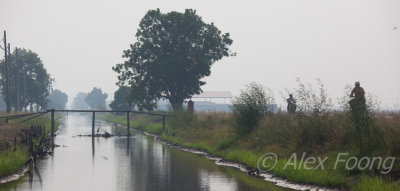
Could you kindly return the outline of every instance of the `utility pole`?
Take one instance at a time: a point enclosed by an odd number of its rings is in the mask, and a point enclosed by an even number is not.
[[[8,43],[8,66],[7,71],[8,69],[7,74],[8,72],[7,79],[7,96],[8,98],[7,99],[9,109],[8,107],[8,113],[12,112],[11,111],[10,92],[9,94],[10,88],[10,76],[11,60],[11,56],[10,43]]]
[[[25,103],[23,103],[25,107],[25,112],[27,111],[26,109],[27,105],[25,104],[27,104],[26,100],[27,96],[27,92],[26,88],[27,90],[26,78],[27,76],[25,66],[23,70],[24,78],[24,83],[23,81],[24,85],[23,97],[22,101]]]
[[[16,106],[15,110],[17,113],[20,109],[20,64],[18,60],[18,48],[15,48],[15,54],[16,70],[16,79],[17,77],[16,84]]]
[[[6,91],[6,101],[7,109],[7,113],[10,113],[11,109],[10,107],[9,96],[9,78],[8,71],[9,73],[8,64],[8,59],[7,46],[6,31],[4,31],[4,44],[5,60],[5,69]]]

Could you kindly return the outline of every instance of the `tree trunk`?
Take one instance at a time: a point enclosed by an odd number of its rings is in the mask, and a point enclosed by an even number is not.
[[[183,100],[171,99],[168,100],[170,101],[173,111],[175,112],[179,110],[183,109]]]

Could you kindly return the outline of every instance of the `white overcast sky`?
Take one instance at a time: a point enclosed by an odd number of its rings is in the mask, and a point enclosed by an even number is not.
[[[213,0],[191,1],[187,0],[131,1],[69,0],[62,1],[54,0],[0,0],[0,31],[7,30],[8,39],[12,47],[20,47],[33,50],[40,56],[49,72],[56,80],[54,87],[68,93],[70,102],[78,91],[88,92],[94,87],[100,87],[110,95],[116,90],[116,73],[110,69],[116,64],[123,62],[122,51],[128,48],[135,40],[134,36],[139,22],[148,10],[160,8],[162,12],[175,11],[183,12],[185,8],[195,9],[205,22],[213,22],[223,32],[229,32],[233,40],[232,50],[238,53],[236,57],[225,58],[213,65],[211,76],[206,78],[207,83],[202,89],[206,91],[227,90],[237,96],[244,85],[254,81],[272,89],[278,102],[282,100],[280,93],[286,88],[291,89],[296,86],[295,80],[298,76],[302,81],[315,83],[317,78],[321,78],[333,100],[344,95],[344,87],[359,80],[366,91],[378,96],[384,107],[396,104],[400,96],[400,0],[333,0],[329,1],[313,0],[273,0],[251,1]]]

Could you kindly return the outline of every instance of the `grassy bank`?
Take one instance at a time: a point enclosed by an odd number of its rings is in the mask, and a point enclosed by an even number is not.
[[[133,128],[151,133],[153,134],[160,135],[162,134],[162,118],[158,116],[152,116],[140,114],[131,114],[130,119],[130,127]],[[116,115],[105,113],[107,114],[104,114],[98,115],[99,118],[111,123],[116,123],[122,125],[126,125],[127,123],[126,115]]]
[[[29,157],[29,153],[27,148],[22,147],[18,147],[16,150],[8,151],[0,153],[0,177],[4,175],[7,175],[13,173],[17,171],[28,161]]]
[[[31,125],[44,125],[45,127],[46,136],[49,136],[51,131],[51,122],[49,116],[42,116],[25,122],[21,122],[21,121],[30,117],[26,117],[18,119],[9,120],[6,124],[4,120],[0,122],[0,177],[11,174],[15,172],[21,168],[30,158],[30,154],[28,151],[28,146],[24,143],[22,143],[24,134],[23,131],[29,130]],[[56,130],[59,125],[58,119],[60,119],[62,115],[56,115]],[[39,140],[35,138],[31,141],[36,144]],[[0,114],[1,115],[5,114]]]
[[[265,116],[254,130],[249,134],[245,135],[237,134],[234,121],[232,115],[223,113],[212,113],[191,115],[184,112],[167,120],[167,132],[161,134],[162,128],[159,119],[153,117],[139,116],[134,117],[134,127],[142,130],[161,135],[165,140],[185,146],[207,151],[211,154],[221,156],[228,160],[240,162],[256,169],[259,158],[265,153],[272,152],[278,156],[278,161],[275,167],[270,172],[276,175],[283,177],[295,182],[332,187],[343,187],[356,190],[400,190],[393,173],[382,175],[376,170],[376,166],[371,170],[346,170],[345,163],[340,163],[334,168],[338,153],[349,153],[341,159],[346,160],[352,156],[358,157],[367,156],[379,156],[386,157],[391,156],[400,157],[400,114],[378,114],[369,129],[369,135],[364,137],[362,154],[359,150],[359,141],[352,123],[348,119],[344,113],[331,113],[317,116],[274,114]],[[300,160],[304,152],[306,157],[312,157],[328,158],[324,163],[324,169],[319,168],[310,170]],[[126,124],[126,116],[115,116],[109,115],[102,118],[108,121]],[[400,165],[397,159],[391,172],[398,172]],[[295,152],[298,159],[287,168],[284,167],[289,162],[293,162],[292,157]],[[316,168],[318,162],[310,166]]]

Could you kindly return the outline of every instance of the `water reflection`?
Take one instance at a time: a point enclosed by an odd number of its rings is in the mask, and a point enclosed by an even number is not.
[[[280,190],[280,189],[260,179],[248,176],[237,170],[226,167],[217,166],[211,161],[200,156],[170,148],[156,142],[152,138],[137,134],[127,137],[96,138],[84,137],[73,137],[80,134],[91,134],[91,116],[71,115],[65,118],[60,128],[60,133],[56,138],[55,143],[62,146],[55,149],[54,156],[48,156],[38,161],[36,167],[21,179],[7,184],[0,185],[0,190],[86,190],[136,190],[141,191],[150,190],[162,190],[171,191],[188,190],[192,191],[203,190],[271,190]],[[110,132],[117,132],[112,126],[101,121],[96,121],[96,129],[99,133]]]
[[[238,190],[236,182],[233,178],[220,178],[224,176],[223,175],[219,173],[212,172],[204,170],[200,170],[199,173],[201,184],[202,191],[203,190],[217,191],[224,190]]]
[[[94,139],[96,138],[92,137],[92,156],[94,159],[95,153],[95,144]]]

